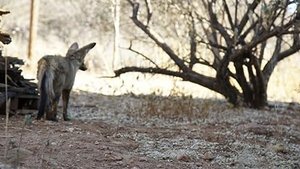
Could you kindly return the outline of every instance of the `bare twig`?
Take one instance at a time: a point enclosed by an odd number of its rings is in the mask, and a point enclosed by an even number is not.
[[[196,42],[204,44],[211,47],[220,49],[224,51],[226,51],[228,48],[224,46],[217,43],[215,43],[212,41],[207,42],[203,40],[199,40]]]
[[[46,148],[49,147],[50,143],[50,134],[52,134],[52,132],[50,131],[47,136],[45,145],[42,147],[41,155],[40,159],[41,159],[38,169],[43,168],[43,166],[42,168],[45,153]]]
[[[10,11],[0,11],[0,16],[5,15],[10,13]]]
[[[130,41],[130,44],[128,48],[124,48],[123,46],[123,49],[127,49],[133,52],[134,53],[135,53],[141,56],[145,59],[150,62],[157,67],[159,67],[156,63],[144,54],[132,48],[132,41]]]
[[[7,160],[8,144],[8,130],[9,114],[10,102],[10,98],[8,98],[7,80],[7,68],[8,70],[7,64],[7,60],[5,57],[5,85],[6,83],[5,89],[6,99],[5,97],[6,103],[6,113],[5,128],[6,144],[4,153],[4,157],[6,161]]]

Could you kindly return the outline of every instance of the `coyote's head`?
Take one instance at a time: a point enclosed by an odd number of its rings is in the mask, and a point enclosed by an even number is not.
[[[95,43],[91,43],[81,48],[80,49],[77,42],[74,42],[69,48],[67,52],[66,57],[71,59],[74,60],[78,61],[78,65],[79,69],[84,71],[88,69],[84,63],[84,59],[86,55],[90,50],[91,49],[97,44]]]

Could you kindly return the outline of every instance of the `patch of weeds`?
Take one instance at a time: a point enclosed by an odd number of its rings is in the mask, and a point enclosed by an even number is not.
[[[187,95],[180,90],[175,84],[169,95],[165,97],[160,94],[163,92],[158,91],[154,92],[150,95],[146,95],[142,96],[143,102],[141,107],[140,112],[146,116],[154,116],[162,118],[180,119],[185,119],[190,121],[195,118],[202,119],[206,118],[211,108],[210,108],[212,104],[209,102],[215,102],[211,100],[202,103],[202,99],[194,99],[191,95]]]

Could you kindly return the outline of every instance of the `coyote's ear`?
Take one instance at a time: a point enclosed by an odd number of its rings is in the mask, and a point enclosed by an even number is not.
[[[74,42],[69,48],[67,52],[66,56],[71,55],[78,50],[79,46],[77,42]]]
[[[97,44],[95,43],[91,43],[81,48],[76,51],[76,54],[82,58],[84,58],[87,53]]]
[[[93,48],[96,44],[97,43],[92,42],[94,43],[87,44],[89,45],[84,46],[78,50],[87,50],[88,51]]]

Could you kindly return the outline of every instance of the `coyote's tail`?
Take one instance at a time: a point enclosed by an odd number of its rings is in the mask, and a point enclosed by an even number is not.
[[[45,63],[40,65],[39,64],[38,77],[38,86],[40,94],[40,99],[37,117],[37,120],[41,119],[43,116],[46,110],[48,110],[50,106],[52,98],[54,97],[53,83],[54,77],[54,72],[51,68],[50,66]]]

